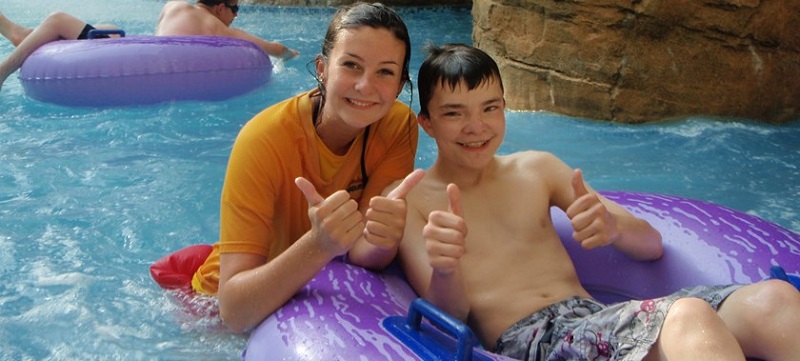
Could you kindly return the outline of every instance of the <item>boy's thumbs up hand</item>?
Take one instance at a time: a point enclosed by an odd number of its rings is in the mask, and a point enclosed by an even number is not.
[[[575,169],[573,173],[572,181],[572,185],[575,197],[577,199],[589,193],[586,187],[585,183],[583,179],[582,172],[580,169]]]
[[[465,244],[467,229],[463,216],[461,196],[459,188],[454,184],[447,185],[448,211],[441,210],[430,212],[427,225],[423,229],[423,236],[426,241],[430,265],[436,272],[447,274],[454,272],[460,265],[460,258],[466,253]]]
[[[572,186],[574,194],[574,198],[573,203],[567,208],[567,215],[570,219],[574,229],[573,237],[585,249],[589,249],[610,244],[617,238],[618,230],[617,232],[616,220],[601,201],[597,194],[588,191],[580,169],[575,169],[572,178]]]
[[[463,219],[463,212],[461,204],[461,196],[459,188],[454,184],[449,184],[447,188],[448,198],[449,202],[448,207],[448,211],[453,214]]]

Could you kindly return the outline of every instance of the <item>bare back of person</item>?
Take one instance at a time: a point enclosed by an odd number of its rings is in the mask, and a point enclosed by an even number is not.
[[[468,231],[465,241],[466,252],[461,258],[461,268],[466,296],[470,307],[468,323],[481,340],[495,340],[509,327],[523,318],[553,303],[575,296],[589,297],[580,284],[574,267],[554,228],[550,216],[550,206],[554,204],[552,184],[568,183],[570,168],[549,153],[529,151],[495,158],[494,164],[486,168],[479,183],[472,186],[456,183],[461,191],[461,204]],[[448,198],[444,188],[454,180],[439,176],[443,172],[434,166],[408,196],[410,221],[426,223],[431,211],[448,209]],[[404,267],[408,276],[429,280],[431,272],[425,253],[404,259]]]
[[[215,36],[236,38],[249,41],[258,46],[269,55],[277,57],[283,60],[289,60],[300,54],[295,50],[291,49],[280,43],[266,40],[242,30],[230,27],[238,12],[238,4],[230,4],[226,2],[221,2],[215,5],[207,5],[203,3],[191,4],[182,0],[171,0],[166,3],[163,8],[158,20],[155,33],[158,36]]]
[[[228,31],[229,28],[219,19],[204,8],[199,5],[194,5],[181,0],[174,0],[166,3],[163,8],[157,23],[155,34],[161,36],[207,35],[212,36],[229,36]]]

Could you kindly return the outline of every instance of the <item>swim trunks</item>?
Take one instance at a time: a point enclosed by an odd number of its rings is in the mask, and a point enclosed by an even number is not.
[[[526,361],[589,360],[642,360],[657,339],[668,310],[674,301],[681,298],[693,297],[706,300],[716,311],[726,297],[741,286],[736,284],[728,286],[699,286],[685,289],[661,298],[645,300],[634,300],[607,305],[591,299],[575,297],[551,305],[519,321],[504,332],[498,340],[495,349],[495,353]]]
[[[92,25],[86,24],[85,26],[79,35],[78,34],[77,40],[83,40],[88,39],[89,31],[94,30],[96,29]],[[109,36],[107,35],[96,35],[93,39],[105,38],[109,38]]]

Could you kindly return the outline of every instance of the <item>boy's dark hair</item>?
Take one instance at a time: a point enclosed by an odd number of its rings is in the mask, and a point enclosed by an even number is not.
[[[409,66],[411,51],[411,43],[409,33],[405,24],[401,17],[392,9],[378,2],[374,3],[357,2],[350,5],[339,8],[331,20],[322,44],[321,57],[327,59],[342,29],[352,28],[362,26],[367,26],[377,29],[386,29],[393,33],[398,39],[404,42],[406,50],[402,70],[401,79],[406,82],[410,81],[409,70]]]
[[[419,69],[418,78],[418,87],[421,115],[429,116],[427,107],[432,95],[434,88],[440,85],[448,86],[453,90],[462,80],[470,91],[478,86],[489,81],[498,81],[502,90],[504,90],[502,80],[499,69],[495,61],[487,54],[481,50],[468,45],[451,43],[440,46],[428,45],[427,49],[428,55]]]
[[[224,3],[226,3],[227,0],[197,0],[198,3],[201,4],[211,7]]]

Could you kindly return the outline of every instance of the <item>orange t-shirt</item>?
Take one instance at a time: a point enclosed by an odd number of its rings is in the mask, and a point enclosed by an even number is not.
[[[379,194],[393,181],[403,178],[413,170],[418,139],[416,118],[412,110],[402,102],[396,101],[387,116],[370,125],[366,153],[364,158],[368,180],[365,188],[361,189],[362,180],[361,167],[363,133],[357,137],[346,154],[342,156],[333,155],[319,139],[313,125],[311,96],[316,91],[310,91],[276,104],[259,113],[242,128],[232,149],[222,192],[220,214],[220,238],[209,257],[194,275],[192,286],[196,291],[215,295],[218,289],[219,265],[219,253],[248,253],[260,255],[272,260],[284,251],[312,227],[307,213],[308,205],[304,196],[294,183],[295,178],[301,176],[311,181],[322,196],[326,197],[338,190],[347,189],[353,199],[358,201],[361,209],[366,209],[371,198]]]

